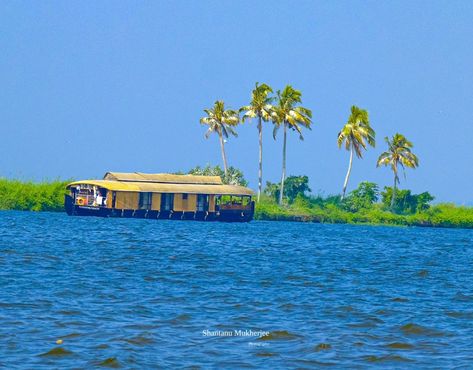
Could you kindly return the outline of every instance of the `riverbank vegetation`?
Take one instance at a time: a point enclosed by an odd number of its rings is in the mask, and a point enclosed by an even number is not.
[[[19,210],[42,211],[64,211],[64,196],[66,192],[65,187],[69,181],[45,181],[37,183],[29,181],[27,182],[16,180],[0,179],[0,210]]]
[[[451,204],[430,205],[434,198],[429,192],[414,194],[409,190],[397,189],[393,207],[391,207],[393,187],[384,187],[381,191],[376,183],[363,182],[343,199],[338,195],[327,196],[311,194],[308,176],[288,176],[284,187],[283,204],[279,205],[280,193],[280,184],[267,183],[260,200],[256,205],[255,219],[273,221],[289,221],[331,223],[371,224],[417,226],[473,228],[473,207],[464,207]],[[65,186],[69,181],[57,181],[37,183],[14,180],[0,179],[0,210],[64,211],[64,202]],[[221,176],[224,182],[239,185],[247,184],[242,172],[229,166],[226,177],[220,166],[207,166],[205,167],[196,167],[185,173]]]
[[[373,224],[436,227],[446,227],[473,228],[473,207],[465,207],[448,204],[430,205],[435,198],[427,192],[412,194],[410,190],[395,189],[394,205],[392,204],[393,194],[393,187],[385,187],[381,192],[378,185],[370,182],[363,182],[343,199],[340,195],[327,196],[307,194],[310,190],[307,176],[289,176],[286,180],[286,185],[284,189],[284,198],[286,202],[282,205],[278,204],[280,184],[273,184],[268,182],[263,196],[256,206],[255,219],[262,220],[294,221],[332,223]]]

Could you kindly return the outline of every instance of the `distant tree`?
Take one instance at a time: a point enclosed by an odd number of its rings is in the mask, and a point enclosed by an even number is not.
[[[373,147],[375,146],[375,131],[370,127],[369,116],[367,111],[356,106],[352,106],[350,115],[347,122],[339,133],[337,141],[339,148],[344,144],[345,148],[350,151],[350,155],[349,164],[343,187],[341,199],[345,197],[346,190],[352,168],[353,154],[355,153],[358,158],[362,158],[362,149],[367,150],[367,143]]]
[[[423,193],[417,195],[417,207],[416,211],[419,212],[425,211],[430,208],[430,204],[429,203],[433,201],[436,198],[427,192],[423,192]]]
[[[402,167],[405,177],[405,167],[412,168],[417,168],[419,164],[419,161],[416,155],[411,152],[413,144],[402,135],[398,133],[396,133],[391,140],[387,136],[385,140],[388,145],[388,150],[380,155],[377,162],[377,167],[382,165],[386,166],[390,165],[394,175],[394,183],[391,201],[391,209],[394,209],[395,199],[397,194],[396,190],[396,186],[400,183],[398,175],[398,166]]]
[[[231,166],[228,169],[226,175],[219,165],[213,167],[209,165],[204,167],[197,166],[188,171],[188,174],[206,176],[220,176],[224,184],[247,186],[248,182],[244,177],[244,175],[242,171]]]
[[[418,212],[422,212],[430,208],[429,203],[435,199],[430,193],[426,192],[419,194],[412,194],[410,190],[405,190],[395,189],[396,193],[394,206],[391,203],[393,196],[393,187],[385,187],[383,192],[381,193],[383,205],[387,208],[390,208],[395,211],[399,213],[410,214]]]
[[[279,203],[282,204],[284,192],[284,185],[286,177],[286,152],[287,130],[289,128],[299,133],[299,138],[303,141],[303,137],[301,127],[304,127],[310,129],[312,114],[311,110],[308,109],[301,106],[295,106],[302,102],[301,97],[301,93],[299,90],[295,90],[292,86],[287,85],[282,92],[278,89],[277,94],[277,103],[272,114],[272,119],[274,124],[273,137],[276,138],[276,134],[280,126],[283,126],[284,131],[283,142],[283,159],[282,166],[281,189],[279,200]]]
[[[335,195],[325,196],[321,194],[316,194],[318,195],[313,195],[309,197],[311,206],[315,206],[318,207],[323,208],[328,204],[333,204],[337,206],[340,204],[340,195]]]
[[[309,181],[307,176],[289,176],[286,180],[284,191],[284,195],[288,198],[289,203],[294,203],[293,202],[297,196],[301,196],[306,197],[306,192],[310,192],[311,190],[309,187]]]
[[[358,187],[358,188],[351,192],[349,194],[343,201],[343,208],[351,212],[356,212],[362,209],[367,209],[371,208],[374,203],[378,201],[379,195],[379,189],[377,184],[370,182],[361,182]]]
[[[216,133],[219,137],[221,147],[221,151],[224,167],[225,174],[227,174],[228,168],[224,145],[224,138],[228,138],[230,134],[237,137],[237,133],[234,131],[234,127],[239,124],[239,116],[237,112],[233,110],[225,110],[224,101],[216,101],[213,108],[203,110],[208,116],[200,118],[200,123],[209,127],[205,135],[207,139],[211,133]]]
[[[263,129],[262,122],[270,121],[273,110],[272,101],[275,99],[268,94],[273,92],[271,87],[264,83],[259,85],[257,81],[255,88],[252,92],[252,96],[250,104],[241,108],[239,112],[244,112],[242,119],[243,123],[248,117],[249,119],[257,117],[258,119],[259,150],[259,160],[258,183],[258,193],[257,198],[259,202],[262,190],[263,166],[262,168],[263,154]]]
[[[308,184],[309,181],[307,176],[289,176],[286,180],[286,185],[284,189],[284,196],[288,199],[289,203],[293,203],[297,196],[307,197],[306,193],[311,191]],[[265,194],[277,201],[280,199],[280,184],[275,184],[267,181],[265,191],[264,189]]]
[[[273,199],[277,203],[280,197],[280,184],[274,183],[267,181],[266,184],[266,186],[264,190],[264,194]]]

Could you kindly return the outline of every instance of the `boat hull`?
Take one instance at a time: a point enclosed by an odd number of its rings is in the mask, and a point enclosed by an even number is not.
[[[85,216],[108,217],[137,218],[153,219],[182,220],[209,221],[234,222],[248,222],[253,219],[254,211],[254,206],[251,207],[251,210],[229,210],[213,212],[208,212],[168,211],[143,210],[121,209],[112,209],[112,208],[77,205],[73,204],[73,199],[68,195],[65,196],[65,209],[67,214],[71,216]]]

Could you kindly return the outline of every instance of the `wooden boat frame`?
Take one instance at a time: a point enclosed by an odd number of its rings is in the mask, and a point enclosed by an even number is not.
[[[68,194],[65,195],[65,209],[68,215],[79,216],[122,217],[156,219],[188,220],[238,222],[247,222],[253,220],[254,210],[253,191],[245,187],[233,185],[224,185],[219,176],[205,176],[162,174],[124,173],[107,172],[102,180],[85,180],[73,182],[67,185]]]

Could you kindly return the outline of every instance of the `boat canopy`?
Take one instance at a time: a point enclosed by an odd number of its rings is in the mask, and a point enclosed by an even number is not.
[[[197,184],[220,185],[224,184],[219,176],[207,176],[187,175],[167,174],[163,173],[155,174],[149,174],[138,172],[129,173],[107,172],[104,177],[104,180],[111,180],[131,182],[144,182],[161,183],[184,184]]]
[[[67,185],[67,188],[79,185],[92,185],[107,189],[111,191],[139,192],[172,193],[204,194],[225,195],[242,195],[251,196],[255,194],[251,189],[241,186],[223,184],[219,176],[173,175],[175,174],[153,174],[131,173],[123,173],[107,172],[102,180],[85,180],[73,182]]]

